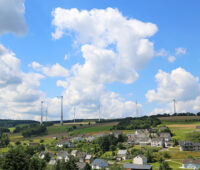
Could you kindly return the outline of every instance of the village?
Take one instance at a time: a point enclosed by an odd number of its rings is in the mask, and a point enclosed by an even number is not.
[[[155,161],[152,155],[152,151],[146,149],[149,148],[158,148],[153,150],[158,153],[160,153],[176,146],[178,146],[180,151],[200,151],[200,143],[196,143],[189,141],[180,141],[172,140],[172,134],[168,127],[162,126],[158,128],[146,129],[141,129],[133,130],[134,133],[123,134],[123,131],[113,131],[109,133],[99,133],[95,135],[89,134],[74,136],[70,136],[62,137],[62,139],[58,139],[56,136],[52,138],[57,142],[52,142],[55,146],[51,146],[52,150],[45,147],[45,150],[35,155],[37,155],[40,159],[46,159],[48,156],[48,165],[55,165],[59,161],[63,161],[68,162],[72,157],[77,160],[76,164],[79,170],[83,170],[90,166],[93,169],[108,169],[114,165],[119,168],[123,169],[132,170],[142,169],[143,170],[151,170],[152,168],[151,162]],[[200,168],[200,161],[192,159],[184,159],[180,168],[187,169],[196,169]],[[114,139],[118,139],[122,142],[117,142],[116,146],[112,145],[108,146],[108,150],[102,152],[102,148],[98,148],[99,140],[104,140],[102,144],[104,145],[108,144],[107,137],[110,137]],[[40,143],[31,143],[31,142],[27,144],[33,147],[37,147]],[[141,148],[134,151],[133,147]],[[87,148],[83,147],[87,146]],[[167,158],[167,154],[165,157]]]

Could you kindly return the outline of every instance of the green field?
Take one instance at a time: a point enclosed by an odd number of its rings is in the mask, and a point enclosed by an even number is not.
[[[77,129],[72,132],[72,135],[84,134],[91,133],[95,133],[95,134],[100,132],[104,132],[107,131],[105,132],[111,131],[109,130],[113,127],[110,125],[104,125],[106,126],[102,126],[90,127]]]
[[[199,124],[200,126],[200,116],[171,116],[169,117],[159,117],[160,121],[161,119],[162,124],[167,124],[165,125],[174,124]]]

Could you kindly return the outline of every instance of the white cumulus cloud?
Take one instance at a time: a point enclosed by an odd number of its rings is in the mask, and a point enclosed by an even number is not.
[[[24,1],[26,0],[0,0],[0,35],[4,33],[8,33],[11,32],[17,35],[22,35],[26,33],[26,25],[24,16],[25,10]]]
[[[176,60],[176,57],[174,56],[169,56],[168,59],[169,62],[172,63]]]
[[[199,103],[200,105],[200,87],[199,78],[194,76],[189,72],[182,68],[178,68],[176,69],[171,71],[171,73],[168,73],[161,70],[155,75],[156,80],[158,84],[157,83],[157,88],[155,91],[154,89],[150,90],[146,93],[146,97],[149,103],[150,102],[155,102],[159,104],[164,106],[164,108],[157,108],[152,111],[152,114],[154,114],[162,112],[169,113],[173,113],[173,104],[172,100],[176,98],[176,111],[179,112],[190,112],[188,111],[195,112],[195,113],[200,110]]]
[[[38,90],[38,89],[40,85],[40,80],[45,77],[40,74],[34,73],[27,73],[23,72],[20,68],[20,61],[15,55],[13,52],[7,49],[1,44],[0,45],[0,66],[1,64],[0,71],[0,101],[1,117],[6,118],[10,118],[14,119],[19,118],[20,113],[21,114],[23,118],[23,114],[29,115],[29,118],[33,118],[35,114],[39,113],[39,103],[41,99],[45,94],[42,91]]]
[[[36,62],[32,62],[32,64],[30,66],[35,70],[39,72],[41,72],[47,76],[52,77],[65,77],[69,76],[69,71],[65,68],[59,64],[57,63],[53,65],[49,66],[44,66]]]
[[[180,55],[185,55],[186,53],[186,48],[178,47],[180,48],[176,48],[175,51],[177,56]]]
[[[144,68],[147,63],[151,60],[154,54],[154,44],[147,38],[154,35],[157,31],[157,26],[151,23],[147,23],[134,19],[125,17],[116,9],[109,8],[105,9],[93,9],[89,11],[85,10],[56,8],[52,13],[53,17],[52,23],[55,27],[55,32],[51,34],[54,39],[58,39],[66,35],[71,34],[75,43],[79,43],[82,55],[85,61],[83,64],[75,64],[71,69],[72,74],[65,81],[61,80],[57,81],[57,85],[65,88],[64,96],[65,96],[68,107],[77,106],[79,107],[79,116],[96,117],[98,116],[98,105],[101,104],[103,109],[102,116],[108,118],[112,117],[131,116],[135,116],[136,104],[131,101],[127,101],[118,94],[111,91],[107,90],[105,84],[107,83],[120,82],[125,84],[132,83],[137,80],[138,76],[137,70]],[[141,104],[138,104],[138,107],[142,108]]]

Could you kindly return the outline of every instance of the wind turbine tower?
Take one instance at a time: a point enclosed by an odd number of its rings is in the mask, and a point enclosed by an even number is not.
[[[63,125],[63,96],[59,96],[57,97],[61,99],[61,117],[60,124]]]
[[[44,101],[41,101],[41,121],[40,123],[42,126],[43,122],[43,105]]]
[[[136,117],[138,114],[138,104],[136,100]]]
[[[63,125],[63,96],[61,96],[61,119],[60,124]]]
[[[99,103],[99,123],[101,119],[100,119],[101,107]]]
[[[76,107],[74,105],[74,125],[75,123],[75,117]]]
[[[175,107],[176,103],[176,101],[177,100],[173,99],[174,105],[174,115],[176,112],[176,105]]]
[[[48,111],[48,107],[46,107],[46,123],[47,121]]]

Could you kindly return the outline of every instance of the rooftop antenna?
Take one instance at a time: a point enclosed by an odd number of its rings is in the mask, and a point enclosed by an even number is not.
[[[46,123],[47,121],[48,109],[48,105],[46,108]]]
[[[74,125],[75,123],[75,117],[76,107],[74,105]]]
[[[176,108],[175,103],[176,105],[176,101],[177,100],[173,99],[174,105],[174,115],[176,112]]]
[[[40,123],[42,126],[43,122],[43,105],[44,101],[41,101],[41,121]]]
[[[61,98],[61,117],[60,124],[63,125],[63,96],[59,96],[57,97]]]

